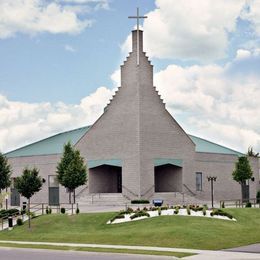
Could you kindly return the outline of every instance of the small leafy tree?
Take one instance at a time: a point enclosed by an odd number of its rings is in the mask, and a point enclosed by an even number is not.
[[[8,163],[7,159],[0,151],[0,192],[1,194],[2,190],[7,189],[11,184],[11,167]],[[2,206],[2,201],[1,203],[1,208]]]
[[[21,195],[28,199],[28,215],[29,219],[28,224],[29,222],[29,228],[31,227],[31,223],[30,204],[30,200],[33,195],[37,192],[41,190],[42,184],[42,180],[40,176],[38,176],[39,172],[39,170],[35,168],[31,169],[25,168],[23,171],[23,172],[22,176],[16,178],[15,187]]]
[[[241,187],[242,197],[242,202],[243,200],[243,196],[246,185],[246,180],[250,179],[252,177],[253,173],[247,157],[246,156],[242,156],[238,158],[238,160],[235,165],[235,168],[232,174],[233,175],[233,179],[239,183],[240,183]]]
[[[82,157],[81,156],[79,151],[74,149],[69,141],[68,143],[64,145],[64,148],[63,155],[60,161],[57,166],[57,171],[56,169],[58,179],[60,184],[67,188],[69,192],[69,203],[71,203],[71,192],[73,192],[74,196],[74,204],[75,202],[75,189],[80,186],[85,184],[87,180],[87,170],[86,165],[84,162],[84,158]]]

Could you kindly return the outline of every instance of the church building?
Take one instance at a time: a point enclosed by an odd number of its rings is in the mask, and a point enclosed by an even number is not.
[[[214,197],[216,202],[222,199],[239,199],[241,195],[240,185],[232,179],[232,173],[236,162],[241,153],[195,136],[187,134],[167,110],[163,101],[153,83],[153,66],[143,50],[143,32],[138,28],[132,32],[132,50],[121,68],[121,85],[118,89],[108,105],[104,108],[104,112],[93,125],[61,133],[17,149],[6,154],[13,170],[13,182],[15,182],[15,177],[21,175],[24,167],[37,167],[40,171],[40,176],[46,180],[41,191],[32,197],[32,202],[50,203],[52,205],[68,202],[68,195],[65,189],[56,180],[56,167],[62,155],[64,144],[70,141],[85,159],[88,169],[88,183],[76,190],[77,201],[88,204],[110,200],[119,205],[134,199],[163,199],[168,203],[193,203],[197,201],[210,201],[210,184],[207,177],[212,176],[217,177],[214,187]],[[250,163],[255,177],[248,181],[250,197],[255,198],[256,192],[260,189],[259,180],[259,165],[258,158],[250,158]],[[11,205],[20,205],[24,200],[12,186],[10,198]]]

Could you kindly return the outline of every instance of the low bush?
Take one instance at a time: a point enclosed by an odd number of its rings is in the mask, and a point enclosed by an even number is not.
[[[156,211],[160,208],[156,207],[150,207],[149,210],[152,211]]]
[[[203,216],[206,216],[206,207],[204,205],[203,210]]]
[[[133,200],[132,199],[131,204],[149,204],[150,203],[149,200]]]
[[[221,210],[222,209],[215,209],[209,214],[212,216],[217,215],[221,216],[225,216],[229,218],[229,219],[233,219],[233,216],[230,214]]]
[[[3,209],[1,210],[0,211],[0,218],[8,218],[10,216],[19,215],[20,213],[21,212],[17,209],[9,209],[7,210]]]
[[[161,213],[161,208],[159,206],[158,210],[158,214],[160,217]]]
[[[19,226],[23,225],[23,220],[20,218],[18,218],[16,224],[17,222],[18,227]]]
[[[179,212],[179,208],[177,206],[175,210],[174,209],[174,214],[178,214]]]
[[[116,215],[112,218],[110,220],[111,224],[114,220],[118,219],[122,219],[125,218],[124,214],[120,214],[120,213]]]
[[[225,208],[225,205],[224,200],[221,205],[221,208]]]
[[[80,212],[79,208],[76,209],[76,214],[79,214]]]
[[[136,219],[134,218],[145,216],[150,217],[149,213],[148,213],[144,211],[140,211],[134,214],[129,218],[134,219]]]
[[[170,208],[167,206],[161,206],[161,208],[160,206],[161,210],[168,210]]]
[[[186,211],[187,209],[187,214],[190,215],[191,215],[190,206],[187,206]]]
[[[60,210],[61,213],[64,214],[65,214],[66,210],[63,206]],[[47,214],[48,214],[48,213],[47,212]]]
[[[247,208],[251,208],[252,207],[252,203],[251,202],[247,202],[245,207]]]
[[[203,209],[203,207],[192,205],[190,205],[190,209],[196,212],[198,211],[202,211]]]
[[[49,214],[49,210],[48,205],[45,210],[46,214]]]

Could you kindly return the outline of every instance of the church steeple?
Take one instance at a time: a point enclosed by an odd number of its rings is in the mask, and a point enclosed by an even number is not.
[[[135,16],[129,16],[128,18],[138,19],[137,20],[137,30],[135,31],[133,31],[132,40],[133,38],[132,45],[133,52],[136,51],[137,55],[137,66],[139,66],[139,61],[140,57],[139,53],[144,50],[143,49],[142,33],[140,33],[139,26],[139,20],[140,18],[143,19],[147,18],[147,16],[139,16],[139,9],[137,6],[137,15]],[[133,36],[137,35],[136,36],[136,37]]]

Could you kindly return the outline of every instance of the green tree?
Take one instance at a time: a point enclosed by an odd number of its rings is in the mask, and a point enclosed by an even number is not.
[[[11,167],[8,163],[8,161],[6,157],[0,152],[0,193],[2,193],[2,190],[7,189],[11,184]],[[1,206],[2,208],[2,204],[1,202]],[[6,206],[7,208],[7,204],[6,202]]]
[[[243,196],[246,186],[246,181],[252,178],[253,172],[249,163],[247,156],[242,156],[238,158],[238,160],[235,165],[235,168],[232,174],[234,180],[238,182],[241,186],[242,200],[243,202],[244,196]]]
[[[59,163],[58,162],[56,173],[57,171],[57,177],[61,185],[68,189],[69,193],[69,203],[71,203],[71,194],[73,191],[74,197],[74,204],[75,202],[75,189],[80,186],[85,184],[87,180],[87,168],[85,163],[84,162],[84,158],[82,157],[81,156],[79,151],[74,149],[69,141],[68,143],[64,145],[64,148],[63,155]]]
[[[255,153],[252,146],[251,145],[248,149],[247,155],[251,157],[259,157],[259,153]]]
[[[35,168],[31,169],[25,168],[23,171],[23,172],[22,176],[16,178],[15,187],[21,195],[28,199],[28,213],[29,219],[28,224],[29,222],[29,228],[31,227],[31,223],[30,204],[30,200],[33,195],[37,192],[41,190],[42,184],[42,180],[40,176],[38,176],[39,172],[39,170]]]

